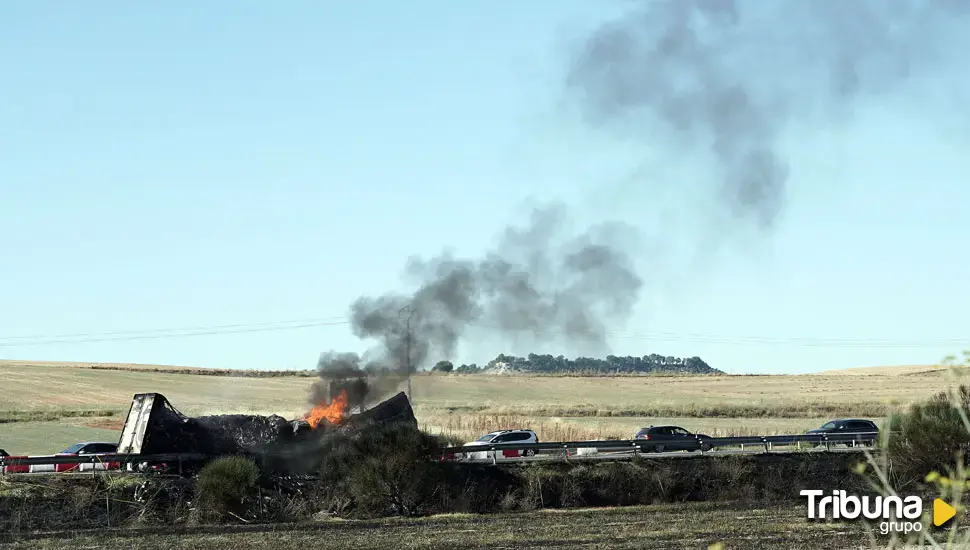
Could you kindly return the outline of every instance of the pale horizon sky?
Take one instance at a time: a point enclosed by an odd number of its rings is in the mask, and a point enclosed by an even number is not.
[[[792,115],[777,140],[791,166],[788,193],[774,230],[756,234],[712,225],[702,217],[698,188],[712,174],[700,151],[677,149],[659,165],[644,166],[641,151],[672,147],[666,133],[644,122],[626,142],[586,126],[567,105],[564,83],[571,52],[595,26],[623,11],[625,4],[540,0],[495,9],[495,3],[425,1],[396,5],[315,3],[89,4],[14,1],[4,5],[0,24],[0,359],[145,363],[255,369],[312,369],[321,351],[364,351],[345,323],[349,304],[358,296],[405,290],[400,276],[408,257],[450,250],[478,258],[509,223],[525,221],[528,201],[563,201],[586,222],[621,219],[643,228],[645,245],[635,257],[645,286],[630,321],[610,331],[612,354],[696,356],[729,373],[799,373],[860,366],[929,364],[968,348],[970,205],[970,72],[956,60],[970,48],[970,33],[935,32],[947,48],[934,65],[890,92],[859,97],[848,116],[834,120]],[[566,353],[553,345],[521,352],[485,337],[463,342],[455,362],[486,362],[500,353]],[[204,335],[159,338],[146,331],[189,328]]]

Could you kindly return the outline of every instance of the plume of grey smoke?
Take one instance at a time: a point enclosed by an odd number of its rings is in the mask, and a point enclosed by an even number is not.
[[[376,343],[363,357],[352,354],[327,353],[321,356],[318,369],[324,380],[369,374],[382,388],[370,390],[372,395],[392,390],[412,370],[428,366],[431,361],[455,358],[460,341],[473,330],[486,331],[490,338],[500,341],[519,340],[524,336],[535,342],[557,342],[570,349],[605,351],[607,331],[611,324],[625,321],[632,312],[642,285],[629,256],[636,234],[632,227],[618,223],[597,225],[572,235],[563,205],[535,208],[526,227],[508,227],[501,236],[496,247],[479,260],[457,258],[448,252],[429,260],[413,257],[407,263],[404,276],[417,287],[413,293],[358,298],[351,306],[350,320],[355,336]]]
[[[670,145],[685,153],[708,151],[716,167],[717,187],[714,197],[727,215],[755,222],[757,227],[770,231],[776,224],[785,202],[789,165],[779,146],[779,137],[791,119],[798,115],[824,116],[827,123],[850,115],[854,100],[866,94],[893,92],[917,72],[934,70],[945,42],[938,29],[952,28],[951,19],[967,11],[968,3],[952,0],[772,2],[729,0],[660,0],[640,3],[625,16],[596,30],[573,60],[567,78],[567,90],[575,92],[586,120],[596,126],[627,129],[635,124],[641,138]]]
[[[361,405],[395,391],[401,378],[400,374],[378,362],[372,361],[353,352],[344,353],[331,351],[322,353],[318,361],[317,370],[320,379],[311,386],[310,395],[310,404],[321,405],[329,404],[342,389],[347,392],[349,406]]]

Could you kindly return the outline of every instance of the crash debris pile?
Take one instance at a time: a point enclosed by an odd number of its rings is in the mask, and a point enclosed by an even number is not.
[[[214,456],[237,455],[250,455],[274,469],[290,469],[291,465],[299,470],[309,469],[316,460],[315,452],[324,448],[327,441],[337,435],[353,437],[367,430],[393,423],[401,423],[417,428],[417,422],[407,396],[403,393],[398,394],[358,414],[350,414],[346,410],[340,416],[322,420],[313,425],[305,419],[289,421],[278,415],[265,416],[236,414],[189,417],[179,412],[162,394],[155,394],[141,441],[141,454],[146,455],[175,453]]]

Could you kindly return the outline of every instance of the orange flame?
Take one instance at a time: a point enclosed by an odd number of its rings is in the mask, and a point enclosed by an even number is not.
[[[326,420],[332,424],[340,424],[343,420],[347,407],[348,397],[346,391],[342,390],[338,396],[328,405],[317,405],[306,415],[305,419],[312,428],[316,428],[322,420]]]

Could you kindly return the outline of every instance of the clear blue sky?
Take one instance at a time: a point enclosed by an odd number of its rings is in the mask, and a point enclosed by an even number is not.
[[[4,3],[0,17],[0,358],[180,364],[226,368],[311,368],[322,350],[363,350],[345,324],[191,337],[35,345],[47,336],[342,318],[356,296],[401,289],[400,272],[409,254],[433,255],[446,246],[470,256],[481,254],[506,224],[524,217],[526,198],[568,201],[590,221],[618,217],[644,225],[655,254],[640,257],[646,286],[633,320],[615,331],[612,349],[617,355],[696,355],[729,372],[800,372],[868,365],[928,363],[970,347],[966,316],[970,308],[970,154],[967,75],[943,62],[933,80],[917,80],[892,93],[862,98],[842,124],[825,126],[793,116],[780,139],[792,166],[788,201],[773,234],[731,240],[710,254],[702,252],[709,236],[691,222],[691,195],[667,191],[704,176],[704,166],[685,152],[656,172],[638,171],[632,145],[589,130],[562,105],[569,50],[596,22],[619,11],[605,3],[559,0],[524,2],[327,3],[323,2],[89,3],[18,1]],[[482,362],[507,349],[478,343],[454,359]],[[638,144],[665,137],[645,128]],[[965,40],[953,43],[954,51],[970,51]]]

